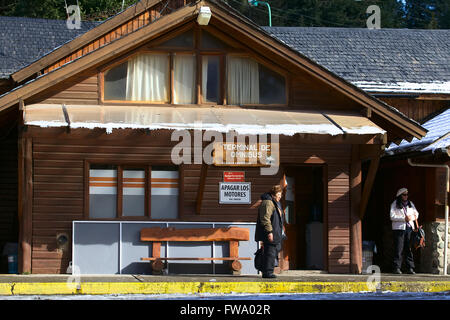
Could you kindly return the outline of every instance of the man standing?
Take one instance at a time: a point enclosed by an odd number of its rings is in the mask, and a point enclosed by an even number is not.
[[[265,278],[277,278],[274,274],[275,261],[281,248],[283,237],[283,228],[282,209],[280,201],[282,194],[282,189],[280,185],[275,185],[269,193],[264,193],[261,197],[262,202],[258,210],[258,214],[255,235],[255,241],[262,241],[264,249],[262,277]]]

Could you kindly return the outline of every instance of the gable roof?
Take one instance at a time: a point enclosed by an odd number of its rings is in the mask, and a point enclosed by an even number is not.
[[[99,22],[82,21],[80,29],[69,29],[66,24],[66,20],[56,20],[32,18],[20,17],[10,17],[0,16],[0,79],[7,79],[13,73],[32,63],[73,39],[85,33],[99,24]]]
[[[372,121],[381,123],[381,127],[391,127],[395,133],[394,137],[410,138],[415,137],[419,138],[425,135],[426,131],[416,122],[408,118],[394,108],[359,89],[297,51],[287,46],[279,40],[270,36],[269,34],[226,4],[215,0],[209,0],[187,5],[169,14],[152,21],[148,24],[138,28],[113,41],[98,47],[88,53],[66,63],[56,69],[38,77],[21,86],[14,89],[0,97],[0,111],[18,103],[20,99],[25,99],[59,82],[72,76],[76,73],[99,65],[110,59],[137,47],[141,43],[169,31],[170,29],[192,20],[198,15],[199,9],[202,5],[209,5],[213,14],[210,23],[215,25],[219,29],[234,33],[242,43],[252,42],[252,50],[259,52],[264,51],[268,59],[281,57],[290,65],[303,71],[355,101],[363,107],[367,108],[369,113],[372,113]],[[78,50],[73,45],[74,40],[59,48]],[[94,29],[100,28],[103,24]]]
[[[371,92],[433,93],[450,94],[450,30],[387,29],[346,28],[300,27],[263,27],[263,29],[295,50],[307,56],[321,65],[362,89]]]

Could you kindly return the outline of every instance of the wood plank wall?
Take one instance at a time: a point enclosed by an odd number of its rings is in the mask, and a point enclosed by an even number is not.
[[[295,109],[316,110],[323,110],[324,106],[326,106],[327,110],[332,109],[359,110],[362,108],[355,101],[343,95],[336,90],[308,74],[302,71],[294,73],[290,82],[290,108]]]
[[[450,101],[446,100],[422,100],[411,98],[394,98],[396,97],[389,98],[379,97],[380,100],[384,101],[397,109],[408,117],[421,123],[425,119],[429,116],[445,108],[450,107]]]
[[[94,105],[99,105],[99,83],[97,73],[94,71],[88,71],[64,81],[57,85],[41,93],[40,93],[25,101],[25,104],[41,103],[56,104],[71,104]]]
[[[28,134],[33,134],[33,192],[34,196],[33,213],[32,273],[64,273],[71,258],[71,252],[59,252],[56,247],[56,233],[67,232],[71,240],[71,221],[84,218],[84,160],[89,159],[103,160],[109,164],[112,158],[117,161],[136,161],[146,164],[170,164],[170,154],[172,146],[178,142],[171,142],[167,133],[153,132],[148,135],[141,132],[132,136],[121,136],[115,131],[110,135],[94,130],[78,129],[84,135],[68,134],[61,130],[29,128]],[[349,165],[350,145],[300,145],[296,143],[281,147],[281,157],[287,163],[327,163],[328,199],[328,223],[329,235],[328,248],[330,272],[349,272]],[[256,202],[261,194],[269,190],[272,185],[280,183],[281,171],[275,176],[260,176],[258,168],[235,168],[209,167],[203,203],[200,214],[196,214],[196,201],[199,185],[201,165],[182,165],[184,176],[184,200],[182,219],[188,221],[242,221],[255,222],[257,211],[246,206],[231,205],[227,206],[218,204],[218,182],[222,180],[223,170],[245,170],[246,180],[252,183],[252,205]]]

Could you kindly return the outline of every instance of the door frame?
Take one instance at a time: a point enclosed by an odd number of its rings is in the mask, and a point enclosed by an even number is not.
[[[322,167],[322,174],[323,196],[323,210],[322,214],[324,231],[323,234],[323,261],[324,263],[322,271],[328,271],[329,266],[328,261],[328,167],[327,163],[323,162],[324,163],[284,163],[279,166],[282,172],[282,180],[285,180],[287,168],[298,167]],[[283,193],[282,201],[285,202],[285,194]]]

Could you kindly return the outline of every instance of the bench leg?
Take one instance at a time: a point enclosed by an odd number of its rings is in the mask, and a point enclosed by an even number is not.
[[[234,260],[234,262],[233,260],[231,264],[232,274],[235,275],[240,275],[241,273],[242,265],[238,260]]]
[[[158,259],[158,260],[153,261],[151,262],[152,270],[152,274],[155,275],[161,275],[162,273],[163,268],[164,270],[164,265],[163,261]]]
[[[157,275],[163,274],[162,273],[163,268],[164,270],[164,264],[160,259],[156,260],[151,263],[152,269],[152,274]],[[154,241],[152,245],[152,256],[156,258],[160,258],[161,242],[158,242]]]

